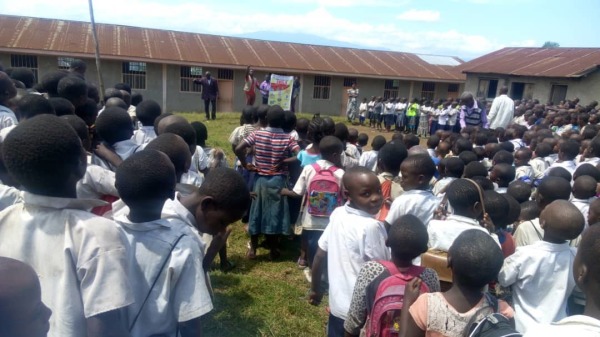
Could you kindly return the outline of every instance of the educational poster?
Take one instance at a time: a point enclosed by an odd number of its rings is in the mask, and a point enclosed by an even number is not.
[[[290,110],[291,106],[291,100],[293,88],[294,76],[284,76],[273,74],[271,76],[271,89],[269,93],[268,105],[277,105],[281,106],[285,110]]]

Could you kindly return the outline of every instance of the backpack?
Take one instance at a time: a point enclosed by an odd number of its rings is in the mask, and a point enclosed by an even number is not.
[[[418,266],[412,266],[406,272],[401,273],[395,265],[390,261],[376,261],[383,265],[389,271],[391,275],[383,280],[378,286],[373,304],[367,321],[366,332],[366,337],[387,337],[398,336],[400,327],[400,314],[403,307],[403,302],[405,287],[412,279],[421,275],[425,268]],[[421,293],[429,292],[428,286],[422,281],[420,289]]]
[[[341,191],[340,186],[334,174],[334,172],[339,169],[333,165],[327,169],[322,168],[319,164],[315,163],[311,167],[316,171],[316,175],[312,178],[308,186],[307,193],[307,206],[308,214],[317,217],[329,217],[334,210],[342,204]]]
[[[488,310],[487,306],[478,310],[472,317],[468,323],[465,330],[464,337],[522,337],[521,333],[514,329],[508,318],[498,312],[498,300],[493,296],[488,293],[485,293],[486,300],[492,307],[494,311],[493,313],[489,314],[476,323],[477,316],[484,310]]]

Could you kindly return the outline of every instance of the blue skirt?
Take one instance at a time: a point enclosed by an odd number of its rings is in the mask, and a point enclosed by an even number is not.
[[[290,234],[290,218],[287,197],[281,196],[280,192],[282,188],[287,188],[286,180],[285,176],[266,176],[258,175],[255,181],[253,190],[256,194],[256,198],[252,202],[249,217],[249,235],[265,234],[270,235],[283,234],[287,235]]]

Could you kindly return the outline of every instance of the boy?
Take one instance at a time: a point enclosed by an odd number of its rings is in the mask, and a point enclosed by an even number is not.
[[[157,136],[154,130],[154,122],[157,117],[161,115],[161,109],[160,105],[156,102],[152,100],[146,100],[139,103],[135,108],[135,115],[137,119],[142,125],[139,129],[135,131],[132,140],[139,145],[147,144]]]
[[[588,215],[587,219],[586,219],[589,226],[594,225],[600,222],[600,199],[595,199],[590,203]]]
[[[321,284],[322,264],[327,261],[329,280],[329,299],[330,311],[327,336],[331,337],[344,336],[343,324],[349,310],[352,293],[360,269],[365,262],[379,259],[390,260],[390,253],[385,244],[387,237],[385,229],[374,217],[380,209],[383,201],[380,185],[376,175],[371,171],[362,167],[356,167],[345,173],[343,180],[344,194],[348,201],[344,206],[338,208],[331,214],[329,223],[319,241],[319,247],[313,263],[311,290],[309,294],[309,304],[318,305],[322,299]]]
[[[438,197],[446,192],[447,186],[452,182],[457,179],[461,178],[463,174],[465,166],[463,161],[459,158],[455,157],[450,157],[452,158],[442,159],[445,161],[445,165],[444,178],[440,179],[435,184],[432,191],[434,195]]]
[[[45,114],[55,115],[55,111],[53,106],[47,99],[40,95],[36,94],[27,94],[20,99],[17,104],[16,113],[18,121],[21,122],[27,119],[38,115]],[[2,142],[14,127],[16,127],[16,124],[0,129],[0,142]]]
[[[389,212],[391,206],[394,200],[403,193],[399,175],[401,165],[408,155],[406,148],[399,142],[391,142],[384,145],[378,153],[377,165],[379,173],[378,178],[381,184],[382,193],[384,198],[384,202],[380,211],[377,217],[378,220],[383,221],[385,220]]]
[[[498,164],[494,165],[490,174],[490,179],[492,182],[497,184],[496,192],[501,193],[506,193],[510,183],[515,180],[515,169],[512,165],[501,163],[503,164]]]
[[[140,149],[140,145],[137,144],[131,139],[133,135],[133,126],[130,118],[128,114],[124,109],[116,107],[105,108],[103,113],[99,115],[96,121],[96,131],[99,137],[105,142],[108,147],[113,149],[120,159],[124,160]],[[115,172],[117,166],[108,162],[96,155],[95,154],[92,159],[92,163]]]
[[[530,164],[534,171],[537,177],[544,177],[544,172],[548,169],[549,165],[545,158],[549,156],[552,152],[552,148],[551,148],[550,144],[542,142],[537,145],[533,154],[534,158],[530,160]],[[542,178],[537,178],[540,179]]]
[[[429,183],[435,173],[435,165],[427,153],[408,156],[402,163],[400,169],[402,179],[400,184],[405,192],[395,199],[385,220],[386,229],[401,216],[407,214],[411,214],[416,216],[423,221],[426,226],[433,217],[434,212],[440,201],[429,189]]]
[[[84,104],[88,98],[87,93],[87,85],[84,79],[74,76],[66,76],[59,81],[57,87],[57,92],[59,96],[64,98],[68,100],[73,104],[76,109],[80,106]]]
[[[590,176],[584,175],[575,179],[573,186],[572,192],[573,198],[570,200],[573,205],[577,207],[582,214],[585,220],[585,227],[587,228],[588,224],[587,220],[591,201],[595,200],[596,192],[597,181]]]
[[[2,277],[0,280],[0,319],[2,323],[0,330],[0,337],[26,336],[31,337],[46,337],[49,329],[49,321],[52,311],[42,302],[40,282],[36,273],[31,267],[20,261],[13,259],[4,257],[0,257],[0,274]]]
[[[76,184],[84,175],[86,166],[85,153],[78,136],[66,122],[55,116],[41,115],[25,121],[11,131],[4,143],[3,155],[5,164],[9,172],[24,188],[23,203],[13,205],[0,213],[0,236],[4,242],[12,243],[0,245],[0,255],[13,258],[30,264],[40,277],[43,301],[54,311],[51,318],[49,336],[54,337],[106,336],[108,331],[117,335],[127,335],[127,328],[121,318],[120,310],[133,303],[130,284],[126,274],[128,269],[126,244],[122,235],[113,222],[89,213],[90,208],[107,204],[97,200],[76,199]]]
[[[533,153],[528,147],[522,147],[516,151],[514,156],[515,174],[515,179],[517,180],[530,181],[532,184],[534,180],[543,178],[543,174],[536,172],[530,164],[532,157]]]
[[[568,140],[559,145],[559,149],[558,156],[558,160],[551,165],[546,171],[546,176],[550,170],[555,167],[560,167],[564,168],[569,171],[569,173],[573,174],[576,168],[575,159],[579,152],[579,144],[574,141]]]
[[[532,189],[531,185],[526,183],[522,181],[515,181],[510,183],[506,193],[516,199],[518,203],[522,204],[523,203],[531,199]]]
[[[360,157],[359,161],[359,165],[367,168],[372,170],[373,172],[377,172],[377,159],[379,150],[386,144],[386,138],[380,135],[376,135],[373,139],[371,144],[372,150],[363,152],[363,153]]]
[[[360,133],[358,136],[358,142],[357,140],[358,145],[357,146],[361,155],[362,155],[364,147],[367,146],[369,138],[369,136],[365,133]]]
[[[202,262],[204,255],[200,239],[186,223],[182,221],[161,219],[161,211],[166,200],[174,198],[176,181],[175,169],[169,158],[163,153],[148,149],[132,155],[119,166],[116,173],[116,185],[122,200],[129,207],[129,212],[115,217],[115,221],[124,232],[129,245],[131,266],[137,266],[129,270],[129,278],[135,286],[132,290],[136,302],[127,308],[128,325],[132,336],[171,335],[178,330],[182,336],[197,336],[200,332],[200,317],[212,310],[210,295],[206,284]]]
[[[18,124],[17,119],[15,113],[8,107],[11,106],[10,101],[13,98],[17,95],[17,90],[12,81],[10,77],[5,73],[0,71],[0,130],[7,127]]]
[[[575,286],[572,273],[572,267],[576,250],[570,247],[568,241],[578,238],[584,227],[584,218],[576,207],[564,200],[557,200],[548,205],[542,212],[540,219],[540,227],[544,229],[543,240],[526,247],[518,247],[515,253],[506,259],[498,277],[499,284],[505,287],[512,286],[513,296],[515,307],[515,318],[517,330],[523,333],[537,323],[547,324],[567,316],[566,308],[568,299]]]

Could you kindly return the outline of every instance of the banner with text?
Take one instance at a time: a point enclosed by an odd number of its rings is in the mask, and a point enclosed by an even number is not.
[[[291,101],[293,86],[294,76],[284,76],[273,74],[271,76],[271,89],[269,93],[268,105],[277,105],[281,106],[285,110],[290,110],[291,106]]]

